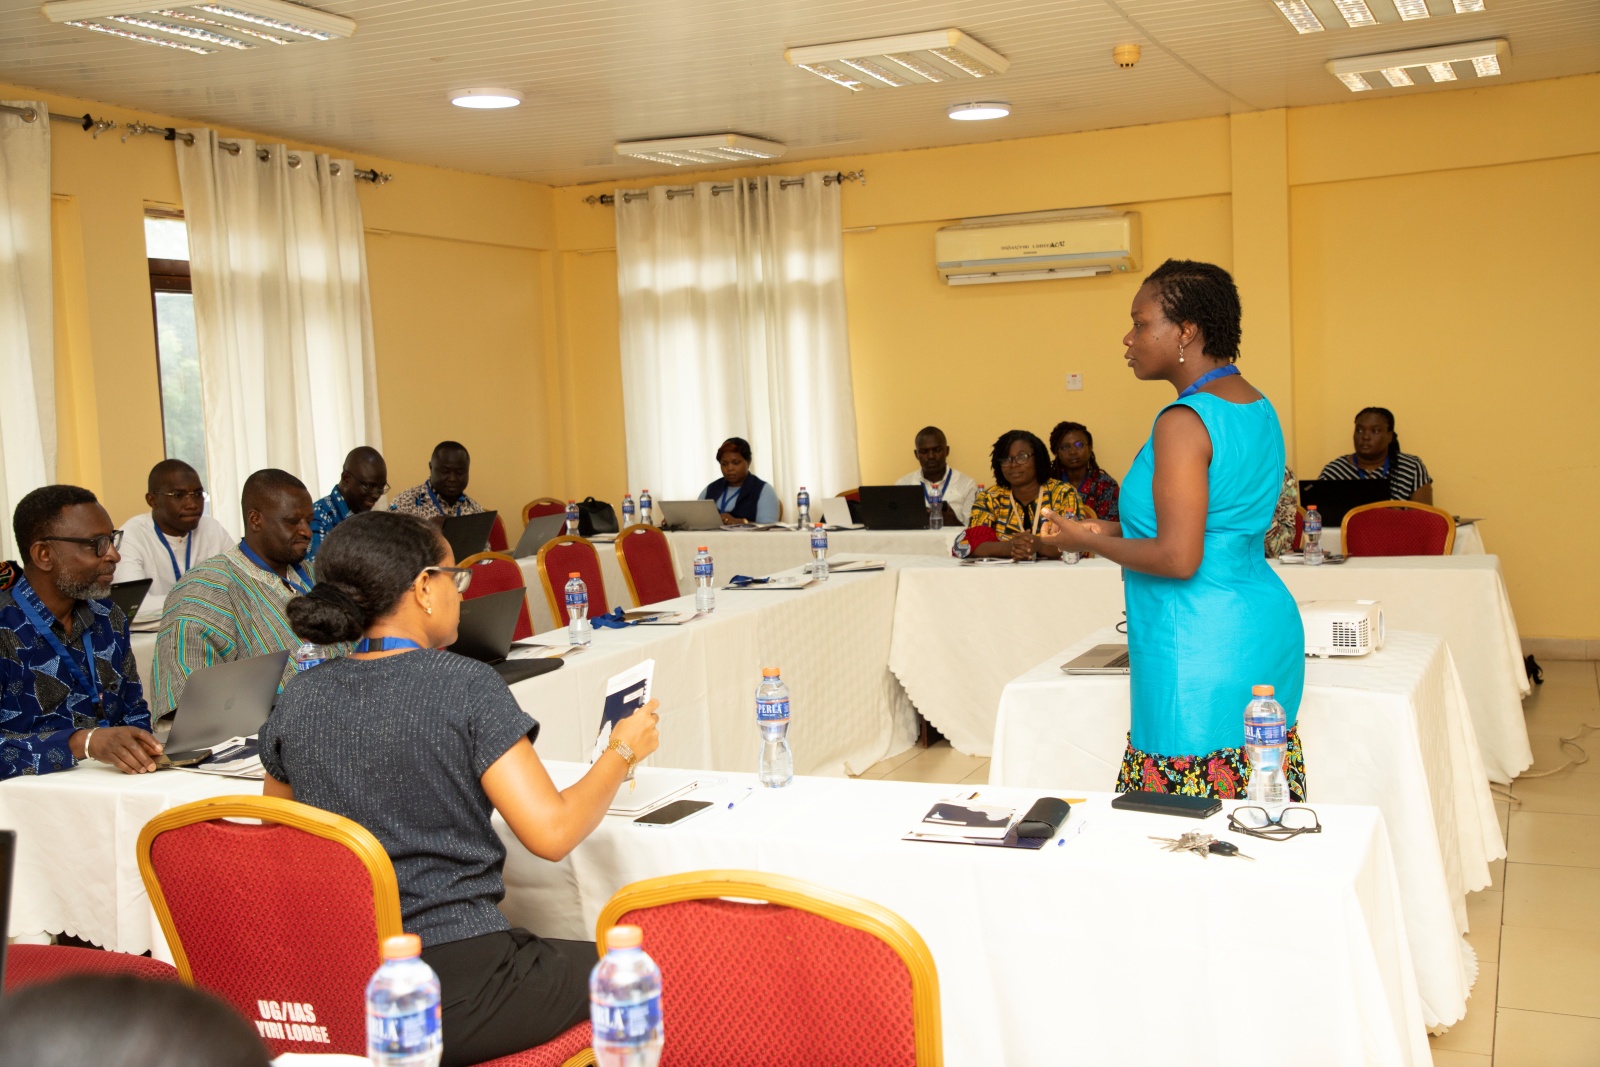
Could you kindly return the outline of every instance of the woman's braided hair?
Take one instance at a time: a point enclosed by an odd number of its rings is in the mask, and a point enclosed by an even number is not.
[[[1190,321],[1198,326],[1203,336],[1203,350],[1206,355],[1232,363],[1238,360],[1242,330],[1240,297],[1231,275],[1216,265],[1195,261],[1169,259],[1147,277],[1144,284],[1152,286],[1167,319],[1177,325]]]

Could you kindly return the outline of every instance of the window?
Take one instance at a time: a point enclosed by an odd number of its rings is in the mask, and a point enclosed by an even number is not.
[[[166,457],[184,460],[197,470],[203,485],[207,480],[203,407],[186,226],[181,216],[151,214],[145,217],[145,235],[155,323],[163,426]]]

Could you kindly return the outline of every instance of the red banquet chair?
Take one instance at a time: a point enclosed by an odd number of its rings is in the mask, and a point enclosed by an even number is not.
[[[1342,552],[1348,556],[1368,556],[1451,555],[1455,538],[1455,524],[1453,516],[1443,509],[1414,501],[1383,501],[1356,507],[1347,512],[1341,525]]]
[[[623,529],[616,539],[615,547],[621,569],[635,607],[678,598],[681,594],[679,589],[668,538],[659,528],[646,524],[637,524]]]
[[[471,569],[473,577],[464,597],[468,599],[513,589],[523,590],[524,602],[520,607],[512,641],[518,641],[535,634],[525,596],[526,588],[522,569],[513,557],[502,552],[489,551],[476,554],[457,562],[459,567]]]
[[[899,916],[869,901],[780,875],[730,870],[693,872],[646,880],[624,887],[604,906],[597,924],[597,943],[616,924],[640,926],[645,949],[662,969],[662,1013],[670,1022],[660,1067],[697,1067],[704,1064],[760,1063],[766,1067],[939,1067],[943,1061],[938,976],[930,950],[913,928]]]
[[[576,535],[563,535],[545,543],[536,555],[541,581],[549,603],[552,619],[563,628],[571,621],[566,611],[564,589],[571,573],[578,572],[587,586],[590,618],[610,611],[597,551],[591,541]]]
[[[170,809],[144,825],[137,842],[137,858],[143,882],[172,951],[180,980],[221,997],[254,1024],[275,1057],[290,1052],[366,1055],[365,986],[380,962],[380,941],[403,932],[397,884],[392,864],[377,839],[355,821],[293,801],[259,795],[210,798]],[[593,1062],[587,1022],[539,1048],[490,1061],[496,1067],[558,1067]],[[261,820],[258,825],[227,821],[233,819]]]
[[[508,551],[509,547],[503,522],[498,512],[494,517],[488,538],[488,551],[504,553]]]
[[[1298,552],[1303,550],[1305,523],[1307,513],[1305,508],[1296,506],[1293,536],[1290,547],[1292,551]]]
[[[8,946],[5,968],[4,993],[10,993],[24,986],[45,983],[77,975],[125,975],[146,980],[179,981],[179,974],[173,966],[144,956],[72,946],[15,944]]]
[[[522,510],[523,524],[527,525],[533,518],[565,513],[565,502],[555,498],[544,497],[535,499],[525,504]]]

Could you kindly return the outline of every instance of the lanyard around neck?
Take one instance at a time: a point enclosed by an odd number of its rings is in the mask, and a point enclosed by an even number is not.
[[[88,626],[82,629],[82,638],[88,667],[87,674],[81,669],[67,647],[28,600],[24,591],[20,590],[13,600],[30,622],[64,664],[76,683],[88,693],[97,710],[102,706],[102,698],[94,665],[95,657]]]
[[[1361,467],[1358,455],[1352,455],[1352,462],[1360,479],[1365,480],[1369,478],[1389,478],[1392,455],[1386,453],[1383,465],[1378,472],[1369,472]]]
[[[1044,486],[1040,485],[1038,494],[1031,504],[1023,504],[1017,498],[1014,490],[1010,492],[1010,496],[1012,508],[1012,517],[1018,530],[1032,533],[1033,520],[1027,516],[1030,508],[1035,518],[1045,498]]]
[[[193,543],[198,532],[198,528],[187,536],[186,541],[184,563],[180,572],[175,552],[167,540],[166,536],[159,526],[153,522],[158,539],[167,552],[173,568],[175,581],[180,580],[191,566]]]
[[[424,650],[425,646],[407,638],[399,637],[381,637],[377,638],[364,638],[357,643],[354,652],[359,653],[365,653],[386,651],[417,650]]]
[[[302,595],[309,592],[313,584],[308,574],[298,565],[293,565],[292,570],[301,580],[303,587],[297,587],[287,578],[279,574],[251,549],[245,541],[241,540],[238,546],[243,554],[257,567],[267,572],[284,584],[290,591]]]
[[[743,484],[724,490],[718,500],[718,508],[719,512],[727,513],[732,505],[737,501],[743,488]]]
[[[429,481],[425,483],[425,489],[433,504],[441,516],[449,515],[442,502]],[[454,515],[458,517],[461,515],[461,509],[464,503],[464,496],[456,501]]]
[[[925,501],[929,508],[940,506],[942,503],[953,476],[953,469],[947,467],[947,471],[944,480],[939,484],[937,495],[930,495],[926,479],[922,482]]]
[[[1228,364],[1209,371],[1202,375],[1186,388],[1180,392],[1178,399],[1183,399],[1198,392],[1203,385],[1219,378],[1241,374],[1234,364]]]

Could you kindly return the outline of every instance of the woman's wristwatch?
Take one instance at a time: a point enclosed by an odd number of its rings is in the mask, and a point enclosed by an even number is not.
[[[630,775],[639,759],[631,748],[631,747],[619,739],[613,738],[607,747],[607,751],[615,751],[627,764]]]

